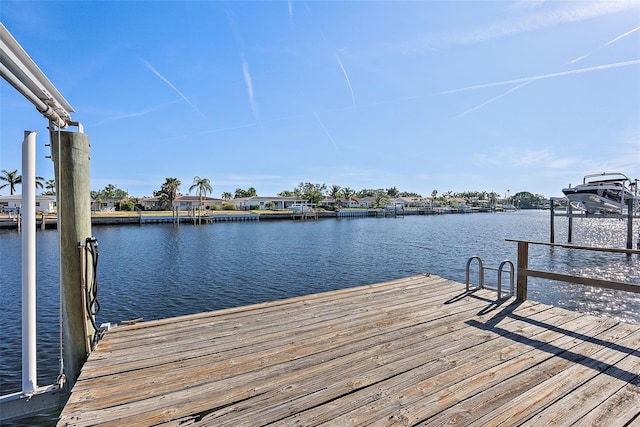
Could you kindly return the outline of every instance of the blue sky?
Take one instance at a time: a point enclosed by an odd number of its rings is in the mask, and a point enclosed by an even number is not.
[[[304,181],[359,189],[392,187],[425,195],[450,191],[525,191],[560,197],[563,186],[578,184],[586,174],[615,170],[640,179],[640,2],[536,1],[333,1],[262,1],[258,2],[172,1],[1,1],[0,20],[74,108],[73,119],[82,123],[91,141],[91,189],[98,190],[111,183],[137,197],[149,196],[170,176],[182,180],[181,191],[186,195],[195,175],[211,179],[215,196],[253,186],[263,197],[291,189]],[[23,130],[38,130],[37,174],[53,179],[53,165],[49,159],[47,121],[3,79],[0,84],[0,169],[19,169]]]

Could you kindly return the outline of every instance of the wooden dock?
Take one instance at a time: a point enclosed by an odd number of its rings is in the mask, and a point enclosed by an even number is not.
[[[545,425],[618,426],[640,423],[640,326],[560,309],[530,301],[521,302],[511,299],[495,302],[495,293],[485,290],[466,294],[464,285],[431,275],[421,275],[379,284],[206,313],[118,327],[108,331],[85,365],[57,425],[62,426],[110,425],[115,426],[251,426],[460,425],[471,426],[502,425]]]

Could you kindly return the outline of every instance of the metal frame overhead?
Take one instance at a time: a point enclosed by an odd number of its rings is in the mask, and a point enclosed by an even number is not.
[[[41,114],[56,126],[64,128],[70,125],[77,125],[71,118],[70,113],[74,111],[72,107],[54,86],[0,21],[0,75],[10,84],[31,102]]]

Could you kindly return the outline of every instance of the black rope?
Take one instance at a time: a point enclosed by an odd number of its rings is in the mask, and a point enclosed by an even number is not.
[[[89,277],[89,269],[85,268],[85,285],[85,296],[86,310],[95,332],[94,337],[94,345],[99,337],[97,333],[99,329],[95,321],[95,317],[100,311],[100,304],[97,296],[98,294],[97,268],[98,264],[98,243],[96,238],[92,237],[87,237],[85,243],[85,255],[86,265],[91,261],[92,267],[92,277]]]

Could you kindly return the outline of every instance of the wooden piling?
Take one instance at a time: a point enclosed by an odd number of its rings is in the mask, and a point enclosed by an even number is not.
[[[89,146],[88,136],[78,132],[66,132],[55,130],[50,133],[52,154],[57,189],[58,225],[60,244],[60,280],[62,291],[64,366],[66,378],[70,386],[73,386],[88,355],[88,343],[93,341],[94,333],[92,325],[85,309],[83,283],[85,273],[82,269],[82,259],[79,248],[91,234]],[[91,269],[92,265],[86,267]]]
[[[554,227],[555,221],[555,215],[554,202],[553,198],[550,198],[550,243],[555,243],[555,231]]]
[[[517,273],[516,296],[518,300],[523,301],[527,301],[527,292],[528,280],[526,273],[523,271],[528,269],[528,243],[520,241],[517,244]]]
[[[567,205],[568,221],[568,243],[572,243],[573,220],[573,210],[570,201]]]

